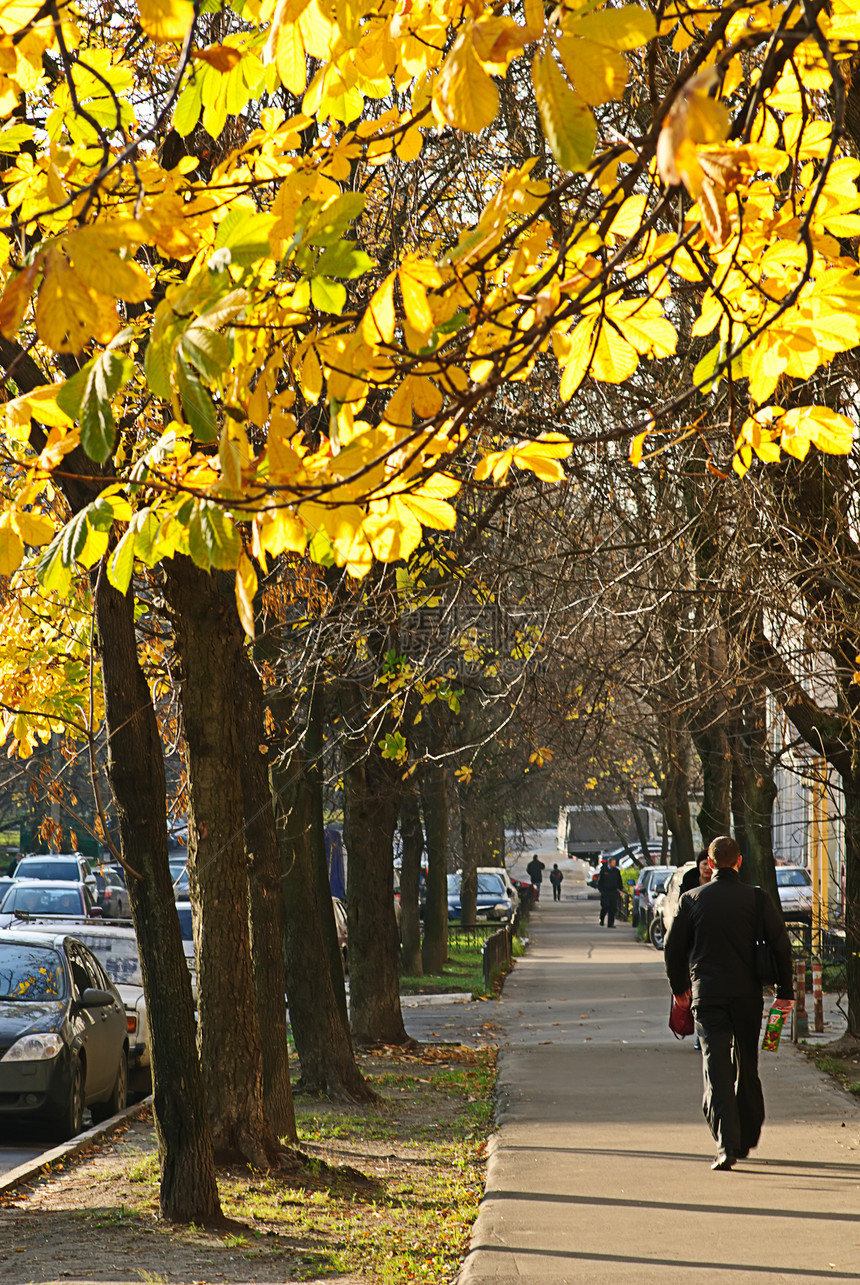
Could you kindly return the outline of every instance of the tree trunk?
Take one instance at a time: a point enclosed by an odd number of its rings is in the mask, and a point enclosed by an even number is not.
[[[245,824],[244,836],[249,888],[251,950],[259,1027],[262,1044],[263,1098],[265,1115],[277,1136],[293,1142],[298,1141],[289,1069],[286,994],[283,943],[283,898],[280,856],[269,776],[268,751],[265,734],[262,682],[245,647],[240,648],[237,658],[235,707],[238,727]]]
[[[344,962],[335,922],[330,880],[326,856],[323,808],[323,691],[321,681],[316,677],[308,704],[308,719],[305,740],[305,784],[310,793],[309,808],[309,841],[316,891],[319,921],[336,999],[341,1010],[344,1023],[348,1025],[348,1016],[344,975]]]
[[[401,965],[403,973],[409,976],[417,976],[423,973],[422,953],[421,949],[420,896],[421,861],[424,845],[418,790],[411,783],[404,792],[401,804],[401,823],[402,851],[400,877],[400,921]]]
[[[427,881],[422,958],[424,973],[442,975],[448,949],[447,854],[449,825],[448,790],[448,772],[444,762],[429,761],[424,768],[420,785],[427,849]]]
[[[705,729],[692,729],[692,737],[701,762],[703,789],[702,805],[697,815],[703,844],[706,848],[715,837],[731,834],[731,753],[725,723],[721,720],[717,723],[712,723]]]
[[[845,898],[844,917],[846,938],[845,947],[848,1002],[847,1035],[860,1040],[860,744],[852,748],[853,773],[850,778],[843,776],[845,853]]]
[[[228,1161],[243,1160],[262,1170],[280,1163],[282,1152],[263,1110],[262,1050],[250,949],[248,880],[243,837],[244,807],[234,685],[239,653],[245,644],[232,595],[220,592],[220,578],[204,573],[188,558],[181,555],[164,564],[166,595],[172,611],[187,756],[189,860],[191,888],[200,912],[194,918],[200,984],[199,1031],[201,1058],[216,1154]]]
[[[734,739],[736,769],[733,773],[733,811],[736,817],[742,817],[742,835],[736,830],[736,837],[741,844],[745,859],[743,870],[748,882],[761,886],[769,893],[776,905],[780,905],[776,880],[773,847],[772,815],[777,793],[770,756],[767,750],[767,731],[764,699],[751,690],[746,693],[738,712],[737,734]]]
[[[377,743],[381,730],[370,721],[357,683],[349,680],[340,689],[344,725],[344,840],[348,851],[347,904],[349,929],[350,1023],[354,1040],[361,1045],[413,1043],[404,1028],[400,1002],[393,883],[393,837],[400,804],[402,768],[383,758]]]
[[[313,817],[313,793],[306,779],[301,748],[288,759],[279,756],[272,764],[273,792],[280,802],[278,832],[281,854],[284,899],[284,942],[289,1015],[301,1071],[300,1088],[305,1092],[344,1101],[363,1102],[376,1100],[357,1067],[344,1007],[339,1001],[333,983],[330,964],[321,929],[311,844]]]
[[[95,591],[108,737],[107,767],[117,815],[123,860],[128,868],[128,890],[139,948],[150,1033],[155,1116],[161,1171],[159,1202],[162,1216],[169,1221],[210,1225],[221,1220],[210,1127],[197,1051],[192,991],[175,908],[167,850],[166,794],[162,746],[148,685],[138,662],[132,594],[121,596],[101,574]]]

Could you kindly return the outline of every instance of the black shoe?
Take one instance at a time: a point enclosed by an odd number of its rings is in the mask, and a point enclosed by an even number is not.
[[[710,1166],[712,1170],[719,1171],[730,1171],[734,1166],[736,1162],[736,1156],[729,1152],[720,1152]]]

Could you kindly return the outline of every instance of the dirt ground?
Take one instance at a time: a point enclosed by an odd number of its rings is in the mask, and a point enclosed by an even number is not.
[[[304,1154],[336,1168],[335,1195],[329,1173],[302,1191],[274,1176],[242,1172],[219,1174],[223,1209],[239,1225],[216,1231],[171,1227],[158,1219],[154,1125],[149,1107],[85,1153],[0,1197],[0,1280],[6,1285],[103,1285],[146,1281],[152,1285],[198,1285],[337,1281],[339,1285],[379,1285],[404,1281],[450,1282],[467,1248],[471,1224],[483,1187],[482,1152],[492,1110],[469,1085],[470,1066],[493,1055],[474,1051],[493,1044],[494,1032],[488,1005],[472,1004],[405,1013],[411,1034],[429,1041],[420,1055],[407,1060],[392,1050],[363,1061],[363,1068],[385,1101],[369,1114],[296,1099]],[[483,1136],[464,1125],[464,1112],[483,1110]],[[379,1240],[391,1242],[390,1264],[379,1257]],[[457,1171],[455,1193],[448,1170]]]

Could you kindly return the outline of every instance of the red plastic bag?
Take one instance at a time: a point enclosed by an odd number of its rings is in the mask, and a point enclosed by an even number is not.
[[[678,1039],[694,1034],[694,1020],[690,1004],[680,1006],[673,995],[670,1009],[669,1020],[669,1027]]]

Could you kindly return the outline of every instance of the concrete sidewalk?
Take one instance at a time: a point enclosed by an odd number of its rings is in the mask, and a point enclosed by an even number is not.
[[[497,1132],[492,1139],[486,1190],[459,1285],[563,1285],[576,1282],[860,1281],[860,1106],[785,1039],[776,1055],[760,1054],[768,1115],[761,1141],[752,1158],[728,1173],[709,1170],[715,1149],[701,1111],[701,1061],[691,1039],[676,1041],[667,1028],[669,998],[661,955],[637,941],[629,925],[621,923],[612,931],[598,927],[596,904],[581,897],[543,901],[530,920],[531,949],[507,980],[497,1019],[502,1028]]]

